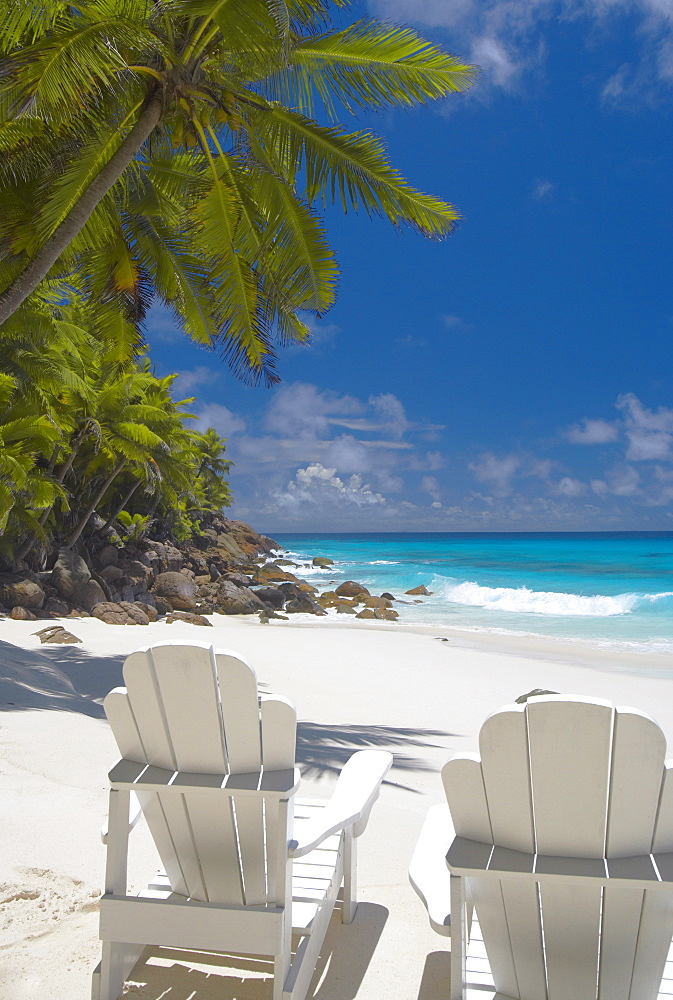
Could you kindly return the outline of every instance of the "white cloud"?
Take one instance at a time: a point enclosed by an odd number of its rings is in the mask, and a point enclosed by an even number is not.
[[[197,426],[202,430],[211,427],[215,429],[218,434],[227,438],[246,429],[246,422],[223,405],[215,403],[210,403],[201,407],[197,414]]]
[[[194,369],[181,371],[172,384],[172,393],[175,398],[182,398],[186,396],[195,388],[202,385],[207,385],[216,382],[220,378],[221,370],[214,370],[205,366],[198,366]]]
[[[482,86],[472,93],[483,94],[484,86],[509,91],[520,89],[524,76],[538,71],[546,56],[546,28],[551,21],[575,22],[587,34],[587,43],[593,48],[601,41],[608,45],[613,32],[606,30],[617,24],[629,31],[635,22],[634,38],[639,48],[634,51],[634,64],[620,66],[608,80],[599,82],[599,92],[605,101],[620,102],[667,88],[673,81],[673,10],[670,0],[369,0],[370,10],[379,16],[396,21],[411,22],[423,27],[442,28],[450,33],[450,49],[474,61],[482,71]]]
[[[554,195],[557,185],[546,179],[536,179],[533,186],[532,195],[533,199],[537,201],[548,200]]]
[[[600,419],[585,419],[580,424],[571,426],[564,434],[572,443],[589,445],[610,443],[616,441],[619,435],[619,429],[616,424]]]
[[[275,394],[266,414],[266,428],[276,434],[297,437],[303,436],[312,437],[324,436],[328,431],[331,416],[356,414],[361,413],[365,407],[352,396],[342,395],[327,390],[321,391],[314,385],[302,383],[291,383],[282,386]]]
[[[320,505],[321,509],[351,507],[359,508],[385,505],[387,499],[379,493],[372,490],[360,474],[354,474],[347,481],[336,475],[336,469],[326,467],[319,463],[313,463],[305,468],[298,469],[293,480],[289,482],[284,490],[277,490],[271,496],[277,509],[298,514],[307,506]]]
[[[514,455],[509,455],[499,459],[492,453],[485,453],[477,460],[469,464],[469,469],[473,472],[476,479],[482,482],[493,483],[498,493],[502,495],[511,491],[511,481],[521,464],[520,458]]]
[[[578,480],[568,476],[564,476],[556,485],[556,490],[561,494],[568,497],[576,497],[580,496],[586,492],[586,488],[585,484]]]
[[[421,485],[421,489],[425,492],[429,494],[434,501],[439,501],[441,496],[441,489],[438,481],[435,476],[422,476]]]
[[[626,457],[632,461],[661,460],[673,460],[673,409],[661,407],[656,411],[647,409],[633,393],[628,393],[618,397],[617,406],[623,412],[628,442]]]
[[[395,438],[400,438],[408,428],[408,423],[403,405],[397,397],[390,393],[385,393],[370,397],[368,401],[382,420],[382,426],[388,430]]]

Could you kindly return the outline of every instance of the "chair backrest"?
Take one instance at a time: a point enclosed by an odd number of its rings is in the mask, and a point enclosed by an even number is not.
[[[103,704],[123,758],[186,773],[243,775],[236,786],[250,789],[254,794],[213,796],[199,793],[149,792],[138,796],[173,891],[195,899],[224,904],[253,905],[284,902],[283,854],[278,845],[286,843],[287,823],[276,798],[257,791],[263,773],[295,767],[296,713],[293,704],[278,696],[259,696],[255,671],[236,654],[201,643],[182,645],[168,642],[132,653],[122,668],[126,687],[113,690]]]
[[[619,858],[673,850],[673,769],[665,761],[665,738],[654,720],[633,709],[615,708],[606,701],[567,696],[541,696],[520,705],[506,706],[486,719],[479,736],[480,755],[462,754],[446,763],[442,778],[457,835],[530,854],[590,859]],[[474,879],[470,883],[498,990],[512,997],[635,1000],[656,997],[673,929],[671,895],[592,884],[540,884],[507,880],[496,882]]]

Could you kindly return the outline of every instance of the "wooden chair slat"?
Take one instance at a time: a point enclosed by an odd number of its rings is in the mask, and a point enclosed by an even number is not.
[[[519,998],[518,984],[503,895],[501,882],[488,882],[482,879],[475,879],[470,881],[471,892],[492,973],[497,982],[502,993],[513,998]],[[451,918],[452,940],[457,924],[453,912]]]
[[[166,728],[162,704],[158,692],[151,650],[140,650],[128,656],[122,669],[129,700],[143,744],[146,762],[156,766],[176,769],[176,763],[172,743]]]
[[[481,764],[478,754],[463,753],[455,756],[443,766],[441,774],[456,836],[484,842],[492,842],[493,838]]]
[[[597,987],[601,896],[600,888],[573,886],[570,893],[565,885],[546,884],[540,886],[540,892],[544,937],[548,1000],[595,1000]]]
[[[198,859],[204,887],[203,897],[191,892],[192,898],[203,899],[212,903],[239,905],[244,902],[238,857],[238,841],[232,811],[230,798],[213,801],[194,795],[185,796],[194,843],[198,846]]]
[[[245,905],[258,905],[267,902],[267,863],[265,847],[265,836],[262,799],[245,798],[240,796],[234,799],[236,818],[236,826],[239,842],[240,858],[244,890]]]
[[[657,1000],[663,972],[673,933],[673,894],[665,893],[646,892],[642,912],[629,1000]]]
[[[640,889],[628,889],[607,885],[604,890],[602,908],[600,969],[599,980],[598,1000],[629,1000],[639,930],[644,899],[644,891]]]
[[[615,712],[606,847],[606,857],[621,857],[650,853],[660,794],[666,744],[662,731],[652,719],[632,709],[617,708]]]
[[[216,668],[220,694],[222,717],[230,772],[234,774],[260,771],[261,765],[260,718],[256,676],[253,669],[236,654],[225,651],[218,651],[216,655]]]
[[[152,654],[154,672],[165,723],[172,742],[177,769],[190,772],[223,773],[227,770],[224,748],[212,649],[205,645],[160,644],[153,647]]]
[[[126,688],[115,688],[104,698],[104,710],[115,736],[122,757],[132,760],[143,761],[147,760],[145,749],[131,708]]]
[[[653,853],[673,852],[673,759],[665,762],[661,785],[660,796],[652,848]]]
[[[494,842],[501,846],[530,853],[534,851],[534,837],[529,768],[528,739],[524,706],[508,706],[503,710],[490,716],[482,726],[479,739],[483,775]]]
[[[526,708],[530,746],[531,776],[537,853],[573,857],[600,858],[604,855],[612,736],[613,708],[608,702],[549,697],[530,701]]]
[[[501,886],[514,962],[515,971],[520,993],[521,999],[538,998],[546,1000],[546,981],[542,942],[542,934],[538,893],[535,883],[524,884],[510,883],[502,881]]]
[[[286,699],[279,696],[262,695],[260,699],[262,761],[264,769],[277,770],[294,767],[296,752],[296,708]]]

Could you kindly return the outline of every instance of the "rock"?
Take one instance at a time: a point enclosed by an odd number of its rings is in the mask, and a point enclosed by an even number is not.
[[[318,593],[318,589],[307,582],[304,582],[297,585],[300,590],[308,594],[312,595]]]
[[[10,612],[10,617],[15,620],[19,620],[32,621],[37,620],[37,616],[30,610],[21,606],[14,606]]]
[[[141,607],[133,603],[127,602],[121,602],[117,604],[110,602],[101,602],[92,609],[92,615],[108,624],[136,625],[148,625],[150,620]]]
[[[275,587],[264,587],[253,591],[265,605],[269,605],[275,609],[283,609],[286,598],[283,591]]]
[[[209,568],[210,578],[213,583],[222,575],[220,571],[214,563],[210,563]]]
[[[70,611],[70,607],[67,603],[56,597],[49,597],[44,604],[42,609],[43,613],[51,616],[52,617],[65,617]]]
[[[265,609],[265,605],[255,593],[247,587],[240,587],[228,580],[222,580],[219,584],[216,598],[218,610],[225,614],[251,614]]]
[[[21,607],[32,610],[40,609],[45,601],[45,593],[39,584],[29,579],[12,580],[6,577],[7,582],[0,583],[0,603],[10,608]]]
[[[181,551],[169,543],[164,543],[164,555],[163,566],[166,572],[179,571],[182,567],[184,563],[184,557]]]
[[[255,582],[259,583],[288,582],[299,583],[301,582],[297,576],[272,565],[259,567],[256,577]]]
[[[385,598],[381,597],[370,596],[365,599],[364,604],[366,608],[387,608],[391,607],[392,603],[391,601]]]
[[[220,580],[225,581],[229,581],[240,587],[248,587],[250,584],[250,579],[242,573],[225,573],[220,576]]]
[[[157,600],[154,594],[147,591],[141,591],[136,594],[134,603],[148,605],[156,610],[157,606],[156,604]]]
[[[314,557],[312,561],[312,565],[318,567],[325,567],[329,566],[334,565],[334,560],[324,557]]]
[[[57,561],[52,571],[50,583],[55,587],[60,597],[73,601],[76,592],[90,580],[91,576],[90,570],[84,560],[71,549],[60,549]]]
[[[144,591],[152,579],[153,575],[152,569],[139,560],[132,560],[123,564],[123,572],[126,579],[132,584],[140,584]]]
[[[392,601],[396,600],[395,599],[394,595],[388,592],[384,592],[379,596],[382,598]]]
[[[120,579],[124,576],[124,572],[117,564],[110,564],[105,566],[99,571],[99,575],[107,584],[111,584]]]
[[[117,547],[111,544],[103,546],[96,554],[95,559],[95,564],[100,571],[111,566],[116,566],[118,562],[119,556]]]
[[[166,617],[165,621],[170,624],[176,622],[184,622],[201,626],[212,626],[212,623],[208,619],[201,615],[195,613],[185,612],[173,612]]]
[[[335,592],[338,596],[353,597],[360,595],[370,596],[370,592],[362,585],[354,581],[345,581],[338,586]]]
[[[543,695],[550,695],[559,694],[559,692],[544,689],[536,688],[516,698],[515,701],[518,704],[524,704],[532,697]]]
[[[424,596],[430,596],[433,592],[429,591],[423,584],[419,586],[405,592],[406,595],[415,596],[419,595]]]
[[[354,615],[356,614],[356,610],[352,604],[342,603],[337,603],[336,606],[336,610],[338,614],[349,614]]]
[[[65,644],[78,643],[83,641],[61,626],[52,626],[41,630],[33,634],[40,638],[41,643]]]
[[[149,622],[156,622],[159,616],[155,606],[142,601],[137,600],[133,603],[147,616]]]
[[[179,572],[163,572],[158,576],[154,586],[154,593],[168,601],[172,610],[192,611],[195,607],[198,589],[195,583]]]
[[[153,594],[152,596],[154,600],[154,605],[159,615],[164,615],[172,613],[172,608],[169,602],[164,598],[159,595]]]
[[[90,579],[81,587],[76,592],[71,601],[79,608],[82,608],[90,613],[96,605],[107,601],[107,597],[101,586],[94,579]]]
[[[325,615],[326,613],[322,607],[317,602],[313,600],[306,594],[301,594],[301,596],[292,599],[285,604],[285,611],[288,613],[306,613],[318,615]]]
[[[388,620],[393,621],[398,618],[398,613],[390,608],[365,608],[357,614],[356,617],[362,619],[367,619]]]

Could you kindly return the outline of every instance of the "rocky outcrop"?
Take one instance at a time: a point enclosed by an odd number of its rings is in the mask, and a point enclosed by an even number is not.
[[[96,580],[90,579],[81,587],[76,592],[72,600],[76,607],[81,608],[90,613],[96,605],[107,600],[107,596]]]
[[[41,586],[30,578],[14,579],[9,576],[3,576],[0,580],[0,603],[9,608],[22,607],[31,610],[40,610],[45,600],[45,593]]]
[[[27,620],[32,621],[37,620],[36,614],[27,608],[20,606],[16,606],[11,609],[10,613],[10,617],[15,620]]]
[[[42,643],[59,644],[70,644],[83,642],[82,640],[61,626],[52,626],[38,631],[33,635],[37,635]]]
[[[171,571],[162,573],[156,579],[153,592],[158,596],[164,598],[171,606],[171,610],[190,611],[196,609],[198,588],[194,582],[180,572]]]
[[[312,565],[316,567],[323,568],[334,565],[334,560],[324,557],[314,557],[312,560]]]
[[[92,609],[92,615],[108,624],[131,625],[149,625],[150,619],[140,606],[129,602],[114,603],[110,602],[101,602]]]
[[[60,597],[73,603],[78,590],[83,587],[91,578],[91,572],[83,558],[71,549],[61,549],[51,574],[51,584],[55,589]]]
[[[417,587],[409,590],[405,592],[406,595],[413,596],[431,596],[432,592],[427,589],[424,584]]]
[[[174,622],[184,622],[195,625],[202,626],[212,626],[212,623],[208,619],[201,615],[195,613],[185,612],[173,612],[166,617],[166,623],[171,624]]]
[[[247,587],[240,587],[229,580],[218,581],[216,602],[218,611],[225,614],[250,614],[265,610],[265,605],[255,593]]]

